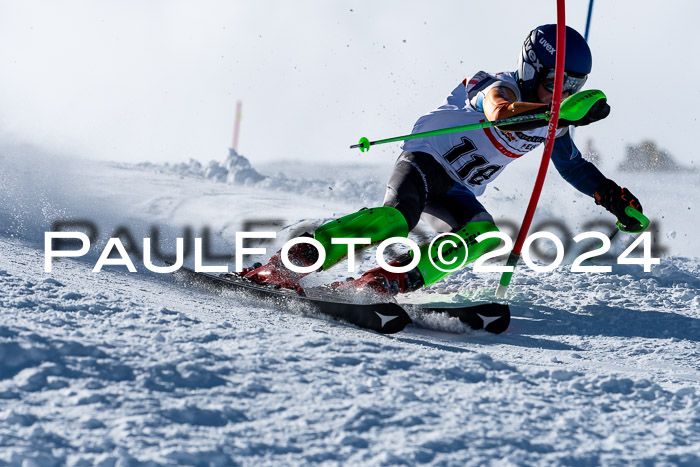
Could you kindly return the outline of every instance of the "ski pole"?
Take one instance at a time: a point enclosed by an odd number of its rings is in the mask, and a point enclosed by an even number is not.
[[[618,220],[615,226],[607,236],[609,241],[611,242],[615,239],[619,232],[623,232],[632,234],[644,232],[650,223],[650,220],[640,212],[631,206],[627,206],[625,209],[625,213],[629,216],[639,221],[640,227],[635,230],[625,230],[620,222]],[[594,265],[598,264],[589,258],[584,260]],[[601,243],[595,250],[603,248],[605,244]]]
[[[623,232],[632,234],[644,232],[650,223],[650,220],[639,211],[631,206],[625,207],[625,212],[628,216],[633,218],[637,220],[640,224],[639,228],[635,230],[625,230],[619,219],[616,223],[615,227],[608,236],[608,238],[611,242],[616,237],[619,232]],[[602,243],[597,249],[604,247]]]
[[[351,149],[359,148],[361,152],[365,152],[369,150],[370,146],[388,143],[428,137],[453,133],[470,131],[471,130],[491,127],[496,125],[500,125],[510,123],[516,123],[541,119],[548,120],[549,116],[549,112],[544,112],[539,114],[524,116],[515,116],[493,121],[486,121],[465,125],[434,130],[412,134],[373,141],[369,141],[366,137],[361,137],[358,143],[350,146]]]
[[[365,137],[360,138],[358,144],[350,145],[350,149],[359,148],[361,152],[365,152],[369,150],[370,146],[388,143],[428,137],[453,133],[470,131],[476,129],[486,128],[514,123],[518,123],[536,120],[544,120],[549,121],[551,117],[551,110],[546,112],[530,115],[522,115],[491,121],[486,121],[465,125],[434,130],[372,141]],[[581,119],[598,100],[606,99],[605,95],[602,91],[596,90],[589,90],[580,92],[568,97],[565,101],[561,103],[560,112],[560,118],[565,120],[574,121]]]
[[[640,228],[633,230],[625,230],[622,225],[620,221],[616,223],[618,230],[626,233],[639,233],[643,232],[647,228],[651,221],[639,211],[631,206],[627,206],[624,213],[640,222]]]

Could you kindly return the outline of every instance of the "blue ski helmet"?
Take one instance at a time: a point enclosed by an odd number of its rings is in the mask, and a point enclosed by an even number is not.
[[[555,67],[556,37],[556,24],[550,24],[537,27],[528,34],[522,48],[515,77],[524,99],[531,99],[536,97],[538,85],[549,76],[553,78],[553,71]],[[592,68],[592,57],[590,49],[584,38],[575,30],[566,26],[566,43],[565,72],[567,76],[564,83],[564,91],[568,90],[572,94],[580,90]]]

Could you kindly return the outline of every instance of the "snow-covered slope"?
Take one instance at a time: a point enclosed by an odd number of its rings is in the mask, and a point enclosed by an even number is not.
[[[166,251],[187,225],[198,235],[209,226],[214,252],[232,254],[235,234],[250,220],[279,220],[280,237],[268,246],[271,253],[295,230],[356,210],[381,193],[393,161],[379,161],[370,168],[286,170],[255,186],[230,185],[181,171],[148,166],[134,167],[50,157],[31,148],[4,147],[0,159],[0,465],[137,465],[141,463],[200,465],[362,464],[509,465],[586,465],[632,463],[696,465],[700,462],[700,252],[691,239],[698,223],[691,215],[698,202],[683,196],[696,191],[698,175],[640,177],[627,181],[624,174],[609,174],[639,196],[651,218],[661,219],[659,239],[668,252],[648,274],[638,266],[616,266],[610,274],[573,274],[566,265],[546,275],[519,268],[511,285],[512,326],[500,336],[468,331],[450,319],[423,322],[394,336],[383,336],[318,317],[287,312],[238,296],[217,297],[201,290],[184,289],[167,277],[144,272],[127,273],[123,267],[107,267],[100,274],[90,271],[107,238],[122,227],[139,241],[157,225]],[[43,232],[59,219],[88,220],[98,227],[98,242],[85,259],[55,261],[52,273],[43,272]],[[580,233],[584,217],[611,219],[551,174],[538,219],[564,219],[571,232]],[[499,275],[474,273],[469,267],[441,284],[406,298],[412,301],[449,302],[489,296]],[[498,217],[519,219],[527,201],[533,164],[505,173],[483,202]],[[308,280],[314,284],[348,274],[333,270]],[[369,254],[363,256],[362,269],[373,264]]]

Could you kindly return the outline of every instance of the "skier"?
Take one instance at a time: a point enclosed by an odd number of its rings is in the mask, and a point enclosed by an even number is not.
[[[499,246],[500,240],[494,238],[477,243],[473,240],[481,234],[498,230],[491,215],[477,199],[507,165],[536,148],[545,140],[547,121],[533,120],[468,132],[455,133],[406,141],[389,180],[383,206],[359,211],[322,225],[312,235],[324,246],[326,257],[321,269],[328,269],[346,256],[349,247],[330,243],[332,238],[369,238],[375,244],[391,237],[407,237],[422,216],[437,232],[451,232],[462,238],[468,246],[467,263]],[[469,124],[487,119],[491,121],[519,115],[537,114],[549,110],[553,96],[556,34],[556,24],[538,26],[528,34],[521,51],[516,71],[491,74],[481,71],[461,82],[438,108],[419,118],[413,129],[413,133]],[[584,126],[608,117],[610,108],[604,99],[595,103],[584,117],[576,121],[560,121],[551,158],[555,167],[565,180],[616,216],[625,229],[636,229],[638,221],[626,215],[624,207],[631,206],[642,212],[641,205],[635,196],[606,177],[591,163],[583,159],[568,130],[569,125]],[[407,273],[394,273],[381,268],[372,269],[357,279],[332,285],[339,289],[392,295],[411,291],[436,283],[450,273],[436,266],[435,252],[440,250],[440,242],[450,240],[444,236],[429,250],[429,244],[422,245],[418,265]],[[565,68],[562,100],[579,91],[585,83],[592,66],[592,56],[587,43],[577,31],[567,26]],[[279,251],[266,265],[244,270],[241,274],[258,283],[271,283],[301,291],[298,281],[305,275],[293,272],[284,267]],[[308,243],[298,243],[289,250],[288,259],[297,266],[310,266],[318,260],[318,250]],[[459,244],[457,248],[443,248],[443,260],[448,264],[461,264],[465,259],[465,249]],[[391,266],[406,266],[413,258],[411,252],[393,260]]]

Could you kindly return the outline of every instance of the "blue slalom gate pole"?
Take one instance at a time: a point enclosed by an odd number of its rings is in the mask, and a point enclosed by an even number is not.
[[[594,0],[590,0],[589,5],[586,23],[585,33],[584,36],[585,41],[588,42],[589,34],[590,30],[590,26],[592,14]]]

